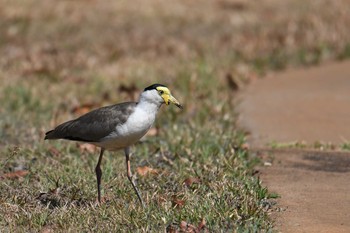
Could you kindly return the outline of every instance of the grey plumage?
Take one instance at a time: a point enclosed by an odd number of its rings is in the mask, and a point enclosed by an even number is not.
[[[117,104],[96,109],[79,117],[79,118],[66,122],[58,126],[54,129],[46,133],[45,139],[65,139],[77,141],[92,142],[98,142],[116,129],[114,128],[118,125],[124,124],[127,120],[136,107],[137,103],[133,102],[126,102],[124,103]]]

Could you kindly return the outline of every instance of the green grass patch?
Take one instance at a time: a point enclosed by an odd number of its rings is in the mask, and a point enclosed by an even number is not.
[[[254,231],[254,229],[270,229],[273,225],[268,219],[264,201],[270,197],[266,188],[262,187],[259,179],[250,175],[254,164],[247,151],[234,144],[234,135],[225,137],[210,135],[210,144],[207,137],[208,133],[203,130],[203,134],[191,142],[185,142],[179,137],[171,137],[167,135],[177,135],[185,129],[185,125],[177,125],[180,129],[169,128],[163,134],[163,140],[154,138],[137,146],[132,160],[133,170],[138,165],[151,167],[158,170],[157,174],[142,177],[138,174],[138,184],[147,205],[146,209],[142,209],[125,175],[124,158],[121,153],[107,153],[103,162],[103,192],[107,202],[98,207],[95,202],[96,196],[94,169],[98,154],[80,153],[73,143],[46,143],[36,148],[7,148],[1,152],[2,163],[1,167],[5,174],[21,168],[29,172],[26,176],[15,179],[5,179],[0,186],[0,198],[2,219],[0,224],[8,230],[39,231],[47,227],[57,230],[84,231],[96,230],[101,231],[119,230],[128,231],[155,231],[164,230],[170,225],[179,226],[182,221],[197,225],[204,219],[206,228],[210,231],[215,231],[239,229],[246,231]],[[60,151],[59,155],[49,154],[53,147]],[[196,182],[186,184],[185,180],[195,178]],[[194,133],[197,129],[192,129],[189,133]]]

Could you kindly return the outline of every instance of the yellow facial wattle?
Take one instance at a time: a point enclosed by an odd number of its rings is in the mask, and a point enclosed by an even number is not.
[[[160,86],[156,88],[160,95],[163,99],[166,105],[170,105],[168,104],[172,103],[177,106],[177,107],[182,108],[182,106],[175,97],[172,96],[169,89],[166,87],[164,87]]]

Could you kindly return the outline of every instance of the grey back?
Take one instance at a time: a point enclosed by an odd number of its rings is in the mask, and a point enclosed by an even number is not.
[[[46,133],[45,139],[65,139],[77,141],[94,142],[98,142],[105,137],[115,130],[115,127],[122,124],[126,122],[128,118],[134,110],[137,104],[138,103],[132,102],[127,102],[104,107],[94,110],[83,115],[78,118],[61,124],[54,129]]]

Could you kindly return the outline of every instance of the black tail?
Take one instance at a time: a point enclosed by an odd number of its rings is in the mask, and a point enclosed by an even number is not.
[[[51,139],[55,139],[53,136],[53,134],[54,130],[49,130],[51,131],[47,131],[45,134],[45,136],[44,140]]]

